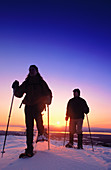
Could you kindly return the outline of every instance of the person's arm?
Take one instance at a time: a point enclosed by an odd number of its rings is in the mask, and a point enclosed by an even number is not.
[[[89,113],[89,108],[85,100],[84,99],[83,106],[83,111],[86,115],[87,114]]]
[[[16,80],[15,80],[12,85],[12,87],[14,90],[14,95],[19,98],[21,98],[25,92],[26,82],[24,81],[19,87],[19,82]]]

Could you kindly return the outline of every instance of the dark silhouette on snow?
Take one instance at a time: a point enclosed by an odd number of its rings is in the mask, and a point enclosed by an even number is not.
[[[25,114],[26,132],[26,140],[27,148],[25,149],[25,153],[22,153],[26,156],[33,156],[33,136],[34,120],[35,118],[38,130],[38,141],[41,140],[47,140],[45,135],[43,123],[41,112],[45,109],[47,103],[47,105],[50,105],[51,103],[52,97],[52,93],[47,84],[43,79],[38,71],[38,69],[35,65],[31,65],[29,68],[29,73],[27,77],[23,83],[19,86],[19,83],[16,79],[12,85],[12,87],[14,90],[14,95],[19,98],[23,96],[24,92],[26,94],[22,102],[22,104],[25,104]]]
[[[80,90],[78,89],[74,89],[73,92],[74,97],[72,98],[68,101],[66,115],[65,119],[67,122],[69,117],[70,118],[69,131],[69,142],[70,143],[66,144],[66,147],[73,147],[73,138],[75,133],[79,134],[78,135],[78,144],[77,148],[79,149],[83,149],[82,140],[83,136],[82,132],[82,128],[84,116],[84,113],[88,114],[89,112],[89,108],[86,102],[83,98],[80,97]]]

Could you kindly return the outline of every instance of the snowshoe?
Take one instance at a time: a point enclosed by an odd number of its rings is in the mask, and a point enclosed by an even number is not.
[[[42,136],[43,136],[44,141],[48,141],[48,135],[46,131]]]
[[[64,146],[68,148],[73,148],[73,145],[70,143],[69,143]]]
[[[25,152],[20,154],[19,157],[20,158],[29,158],[34,156],[36,152],[37,151],[34,152],[30,154],[31,153],[27,153]]]
[[[48,141],[48,135],[49,134],[45,133],[42,135],[38,135],[36,142],[36,143],[39,142]]]

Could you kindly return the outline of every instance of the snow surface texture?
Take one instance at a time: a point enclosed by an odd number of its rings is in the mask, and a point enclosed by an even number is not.
[[[2,159],[0,156],[0,170],[51,170],[73,170],[71,169],[78,170],[111,170],[111,148],[99,147],[94,147],[94,153],[92,150],[91,146],[86,145],[84,146],[84,150],[79,150],[70,148],[66,148],[61,145],[63,145],[63,141],[61,141],[51,140],[51,148],[52,149],[48,150],[48,143],[46,142],[39,142],[38,144],[34,144],[34,147],[37,152],[32,158],[22,159],[18,158],[20,153],[25,151],[24,150],[25,146],[26,148],[25,141],[25,137],[23,136],[8,136],[5,151],[5,152]],[[4,136],[0,136],[0,150],[2,150],[3,144]]]

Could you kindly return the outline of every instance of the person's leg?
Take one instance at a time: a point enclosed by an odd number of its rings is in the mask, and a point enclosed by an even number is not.
[[[74,134],[76,131],[76,124],[74,119],[70,119],[69,130],[69,141],[73,146],[73,138]]]
[[[38,129],[38,134],[42,135],[44,132],[43,120],[42,117],[41,113],[38,113],[35,117],[37,129]]]
[[[46,142],[48,139],[46,137],[44,130],[43,122],[42,115],[41,113],[38,105],[35,105],[34,108],[34,118],[36,122],[36,126],[38,130],[38,134],[36,142],[43,141],[45,140]]]
[[[78,147],[76,148],[81,149],[83,149],[83,139],[82,141],[83,137],[83,134],[78,134]]]
[[[26,153],[33,154],[33,132],[34,122],[33,111],[33,107],[31,106],[25,106],[25,115],[26,129],[26,142],[27,146]]]
[[[73,140],[74,134],[76,131],[76,124],[74,119],[70,119],[69,130],[69,142],[66,146],[66,147],[70,146],[68,147],[73,146]]]
[[[83,140],[82,127],[83,123],[83,119],[78,119],[77,123],[77,127],[78,139],[78,149],[83,149],[83,141],[82,138]]]
[[[69,142],[72,146],[73,144],[73,137],[74,135],[70,133],[69,136]]]
[[[37,105],[34,105],[34,118],[36,122],[36,126],[38,130],[38,134],[41,135],[44,133],[44,129],[42,115],[39,107],[41,106]]]
[[[73,142],[74,133],[76,133],[76,123],[75,119],[70,119],[69,128],[69,142],[70,143],[66,144],[66,147],[72,148],[73,146],[73,144],[74,140]]]

